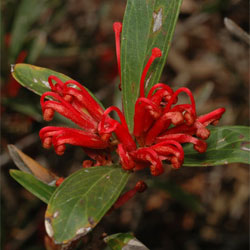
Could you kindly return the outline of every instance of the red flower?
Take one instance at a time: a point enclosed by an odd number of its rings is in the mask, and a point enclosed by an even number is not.
[[[110,162],[111,158],[109,153],[115,146],[120,159],[123,169],[135,171],[149,167],[152,175],[159,175],[163,173],[163,166],[162,161],[169,161],[175,169],[179,168],[183,163],[184,159],[183,143],[193,143],[194,149],[201,153],[206,151],[207,145],[204,140],[208,138],[210,133],[206,127],[210,124],[216,125],[224,112],[225,108],[220,108],[212,112],[202,116],[197,116],[195,101],[191,91],[187,88],[183,87],[174,91],[167,85],[162,83],[158,83],[151,88],[146,97],[144,88],[146,76],[151,65],[157,57],[161,57],[161,50],[158,48],[153,48],[152,53],[142,73],[140,84],[140,95],[135,103],[134,126],[133,135],[130,134],[124,115],[117,107],[112,106],[104,111],[99,104],[95,101],[84,87],[75,81],[68,81],[64,83],[59,79],[54,76],[49,76],[49,82],[52,92],[47,92],[42,95],[41,99],[41,103],[44,119],[48,121],[52,119],[55,111],[68,118],[78,125],[82,129],[77,129],[58,127],[45,127],[40,132],[40,136],[43,142],[43,146],[48,148],[53,144],[57,154],[63,154],[65,150],[65,143],[82,146],[89,156],[97,161],[97,166]],[[120,35],[122,28],[122,23],[115,23],[113,26],[115,32],[117,60],[120,77],[121,80],[120,57]],[[187,94],[190,100],[190,104],[177,104],[178,100],[178,95],[183,92]],[[108,115],[113,111],[117,112],[120,122],[113,119]],[[88,166],[93,165],[89,161],[85,161],[84,166]],[[46,97],[52,99],[45,101]],[[57,82],[53,85],[52,80]]]
[[[191,91],[187,88],[181,88],[174,92],[169,86],[159,83],[153,86],[146,97],[144,87],[147,73],[151,65],[156,58],[161,56],[161,50],[158,48],[153,48],[152,53],[142,73],[140,84],[140,95],[135,104],[134,125],[133,135],[135,136],[136,140],[140,147],[134,150],[127,150],[128,146],[123,142],[120,141],[117,151],[120,157],[123,168],[129,170],[131,169],[138,170],[149,166],[152,175],[160,175],[163,171],[162,160],[170,161],[174,168],[179,168],[182,164],[184,160],[184,152],[181,144],[186,143],[194,143],[194,149],[201,153],[206,151],[207,145],[204,140],[208,138],[210,133],[206,127],[210,124],[215,125],[221,117],[225,110],[224,108],[220,108],[208,114],[198,117],[197,118],[195,101]],[[115,23],[113,28],[116,32],[116,39],[118,67],[120,73],[120,39],[117,34],[121,31],[121,24]],[[175,105],[178,100],[178,96],[182,91],[189,96],[191,104],[183,104]]]
[[[42,129],[39,134],[45,148],[50,148],[53,143],[53,145],[57,154],[62,155],[65,150],[65,144],[70,144],[80,146],[93,158],[99,162],[105,162],[106,155],[98,158],[97,160],[97,155],[99,156],[103,154],[103,150],[108,149],[111,145],[109,141],[103,141],[98,132],[98,125],[100,122],[104,112],[102,108],[82,85],[75,81],[71,80],[64,83],[58,78],[54,76],[50,76],[48,80],[52,91],[44,93],[41,97],[41,103],[44,119],[47,121],[53,120],[54,112],[56,111],[76,124],[80,127],[80,129],[74,128],[57,127],[49,126]],[[92,153],[91,149],[98,150]],[[57,81],[55,85],[53,85],[53,81]],[[44,99],[48,97],[48,101]]]

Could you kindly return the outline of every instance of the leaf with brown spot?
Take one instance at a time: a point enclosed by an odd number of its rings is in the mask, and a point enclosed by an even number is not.
[[[165,65],[168,52],[173,35],[182,0],[153,0],[149,1],[141,0],[128,0],[123,22],[121,45],[121,69],[122,87],[124,112],[130,131],[133,131],[133,119],[135,102],[138,96],[140,79],[144,67],[151,54],[152,48],[156,47],[160,48],[162,52],[162,58],[157,58],[149,70],[148,76],[151,76],[147,84],[146,93],[155,84],[159,82],[164,65]]]
[[[47,221],[47,230],[53,235],[52,237],[56,244],[67,244],[76,239],[83,236],[92,230],[101,219],[107,212],[117,199],[127,182],[129,176],[128,172],[123,170],[120,165],[114,165],[112,166],[103,166],[93,167],[86,169],[82,169],[74,173],[64,180],[64,182],[56,189],[49,202],[45,217],[45,221]],[[59,214],[57,216],[53,216],[55,212]]]

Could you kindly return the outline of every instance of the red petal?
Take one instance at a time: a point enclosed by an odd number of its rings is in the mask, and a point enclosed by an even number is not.
[[[140,148],[135,151],[131,152],[130,153],[130,154],[134,160],[149,162],[151,163],[150,168],[151,174],[155,176],[162,174],[164,170],[163,171],[162,163],[159,157],[155,151],[150,148]]]
[[[157,138],[156,142],[159,143],[168,140],[174,140],[180,143],[190,143],[194,144],[194,148],[199,152],[202,153],[206,151],[207,145],[204,141],[198,139],[189,135],[183,134],[168,134],[170,135],[161,136]]]
[[[61,95],[62,95],[62,91],[64,83],[57,77],[52,75],[48,77],[48,81],[51,89],[52,91],[57,93]],[[53,79],[56,83],[57,84],[53,84]]]
[[[184,160],[184,152],[182,147],[181,144],[174,140],[166,140],[166,141],[153,145],[151,148],[155,150],[159,154],[169,156],[167,155],[172,154],[175,156],[170,157],[169,161],[170,160],[174,168],[179,168],[182,164]]]
[[[170,100],[174,92],[173,91],[168,85],[161,83],[157,83],[159,84],[155,84],[150,90],[148,94],[147,98],[154,102],[157,106],[161,105],[162,100],[163,101],[165,102]],[[154,92],[155,90],[155,94]]]
[[[117,138],[126,148],[126,150],[130,151],[136,149],[136,145],[132,137],[129,132],[126,121],[122,113],[117,107],[113,106],[111,106],[104,112],[103,117],[98,127],[98,131],[101,136],[114,132],[116,134]],[[113,119],[108,117],[108,114],[113,111],[116,111],[119,116],[121,123],[120,123]]]
[[[171,99],[166,106],[164,110],[164,113],[169,112],[169,111],[171,108],[171,107],[174,103],[177,97],[181,92],[185,92],[189,97],[191,102],[192,108],[192,112],[196,117],[196,107],[194,98],[191,91],[187,88],[183,87],[181,88],[180,88],[176,91],[175,92]]]
[[[226,111],[225,108],[219,108],[205,115],[200,116],[197,120],[205,126],[207,126],[212,123],[220,119],[224,112]]]
[[[153,102],[146,98],[138,98],[135,105],[134,124],[134,129],[133,134],[137,137],[143,136],[141,135],[148,130],[154,120],[158,118],[160,115],[161,110]]]
[[[52,92],[45,92],[41,97],[41,103],[42,109],[45,114],[44,118],[48,119],[51,118],[50,113],[51,115],[51,110],[48,116],[46,113],[47,109],[56,111],[67,118],[71,120],[87,131],[91,131],[92,132],[97,130],[97,124],[95,120],[90,116],[85,114],[86,113],[81,113],[75,109],[72,105],[67,102],[61,97],[57,94]],[[44,101],[45,97],[49,97],[47,96],[52,96],[53,98],[57,100],[58,101]]]
[[[65,144],[70,144],[85,147],[97,149],[103,149],[109,147],[108,143],[102,141],[97,135],[80,130],[76,129],[61,127],[56,127],[50,126],[42,129],[39,134],[40,136],[42,141],[45,142],[45,147],[48,143],[48,139],[51,144],[51,139],[55,149],[56,153],[60,155],[64,153],[65,149]]]
[[[150,67],[153,62],[157,57],[161,57],[161,50],[158,48],[153,48],[152,51],[152,53],[142,73],[141,79],[140,82],[140,97],[145,97],[144,88],[145,79],[148,71]]]
[[[84,86],[83,86],[79,83],[73,80],[71,80],[66,82],[65,81],[63,92],[64,94],[68,94],[73,96],[80,102],[82,106],[86,108],[93,118],[94,117],[99,122],[104,112],[102,108],[98,103],[90,94]],[[71,86],[67,86],[70,85],[72,85],[77,86],[80,90],[77,89]]]
[[[118,144],[117,153],[119,154],[121,162],[123,169],[127,170],[131,170],[135,167],[135,163],[134,162],[131,158],[128,152],[125,150],[123,145],[122,144]]]
[[[157,136],[162,133],[169,127],[171,123],[175,125],[177,125],[183,123],[184,119],[181,113],[179,112],[170,112],[163,114],[154,124],[150,130],[148,131],[145,142],[147,146],[148,145],[151,145],[154,141]]]

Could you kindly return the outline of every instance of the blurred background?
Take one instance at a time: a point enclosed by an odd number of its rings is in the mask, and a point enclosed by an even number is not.
[[[20,62],[28,63],[52,69],[70,76],[92,90],[106,107],[112,104],[120,105],[121,97],[118,87],[119,80],[117,72],[114,37],[112,27],[113,21],[122,21],[126,0],[70,0],[66,1],[52,0],[48,1],[18,0],[1,0],[1,7],[1,227],[1,249],[6,250],[36,250],[45,249],[43,218],[46,206],[12,179],[9,174],[9,169],[16,168],[7,152],[7,144],[14,144],[24,152],[61,176],[66,176],[80,168],[82,162],[86,157],[80,148],[68,146],[64,156],[57,156],[52,149],[48,150],[43,149],[38,135],[39,130],[46,125],[42,118],[38,96],[17,84],[10,76],[10,65]],[[165,166],[165,173],[159,177],[153,177],[146,171],[134,174],[126,188],[132,188],[139,179],[145,179],[150,188],[144,194],[139,194],[124,206],[103,219],[96,230],[109,234],[132,231],[138,239],[151,249],[160,250],[240,250],[249,249],[249,167],[242,164],[232,164],[224,166],[198,168],[184,167],[174,172],[169,166]],[[166,66],[163,72],[162,81],[174,88],[185,86],[193,90],[198,108],[198,114],[202,114],[219,107],[225,107],[227,111],[219,125],[248,125],[249,115],[249,45],[244,37],[236,35],[239,28],[234,28],[233,32],[225,27],[224,18],[228,18],[244,30],[249,31],[249,2],[245,0],[184,0]]]

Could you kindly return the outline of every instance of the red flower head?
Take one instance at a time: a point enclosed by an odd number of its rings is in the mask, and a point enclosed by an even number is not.
[[[93,158],[97,160],[97,155],[95,154],[101,155],[104,149],[108,149],[110,145],[109,141],[103,141],[98,133],[98,125],[103,115],[103,108],[98,104],[84,87],[76,81],[70,80],[64,83],[58,78],[54,76],[50,76],[48,80],[52,91],[44,93],[41,97],[41,103],[44,119],[47,121],[53,120],[54,112],[56,111],[65,117],[69,119],[79,126],[79,129],[73,128],[57,127],[49,126],[42,129],[39,134],[45,148],[50,148],[53,143],[53,145],[57,154],[62,155],[65,150],[65,144],[70,144],[80,146]],[[99,157],[99,163],[103,157]],[[96,150],[93,152],[90,150],[92,149]],[[55,86],[53,83],[55,81]]]
[[[184,160],[184,152],[181,144],[186,143],[194,143],[194,149],[201,153],[206,151],[207,145],[204,140],[208,138],[210,133],[206,127],[210,124],[215,125],[225,111],[223,107],[208,114],[198,117],[196,113],[196,107],[194,98],[191,91],[187,88],[181,88],[174,92],[168,85],[161,83],[154,85],[149,91],[148,95],[145,98],[145,88],[144,90],[145,81],[149,68],[156,58],[161,57],[162,54],[160,48],[153,48],[152,53],[142,73],[140,81],[140,95],[135,104],[134,125],[133,134],[139,147],[134,150],[128,150],[128,146],[122,142],[118,145],[117,151],[120,157],[123,168],[129,170],[131,169],[138,170],[149,166],[152,175],[158,175],[163,172],[162,161],[165,160],[171,162],[172,166],[177,169],[181,166]],[[116,48],[119,72],[121,72],[120,67],[120,37],[118,34],[122,28],[122,24],[114,23],[114,29],[116,32]],[[182,91],[189,96],[191,104],[182,104],[176,105],[178,100],[178,96]]]
[[[55,76],[49,76],[49,82],[52,92],[47,92],[42,95],[41,99],[41,103],[44,119],[48,121],[52,119],[55,111],[68,118],[78,125],[82,129],[77,129],[58,127],[45,127],[40,132],[40,136],[44,147],[48,148],[53,144],[57,154],[63,154],[65,150],[65,143],[82,146],[89,156],[97,161],[97,165],[105,164],[110,161],[109,151],[116,147],[123,169],[135,171],[149,167],[152,175],[159,175],[163,173],[163,161],[169,161],[176,170],[183,164],[184,158],[183,143],[193,143],[194,149],[201,153],[206,151],[207,145],[205,141],[209,136],[210,132],[206,127],[210,124],[216,125],[224,112],[225,108],[220,108],[212,112],[202,116],[197,116],[195,101],[191,91],[187,88],[183,87],[175,91],[167,85],[162,83],[158,83],[151,88],[146,97],[144,88],[146,75],[152,63],[162,54],[160,48],[153,48],[152,53],[142,73],[140,84],[140,95],[135,103],[134,126],[133,134],[130,134],[124,115],[117,107],[112,106],[104,111],[100,105],[96,102],[85,88],[77,82],[72,80],[64,83]],[[121,80],[120,55],[120,34],[122,30],[122,23],[114,23],[113,27],[115,32],[117,60],[120,77]],[[183,92],[187,94],[190,100],[190,104],[178,104],[178,95]],[[117,112],[120,122],[113,119],[108,115],[113,111]],[[88,166],[92,165],[89,161],[85,161],[84,166]],[[55,86],[51,81],[56,81]],[[46,102],[45,98],[50,98]]]

